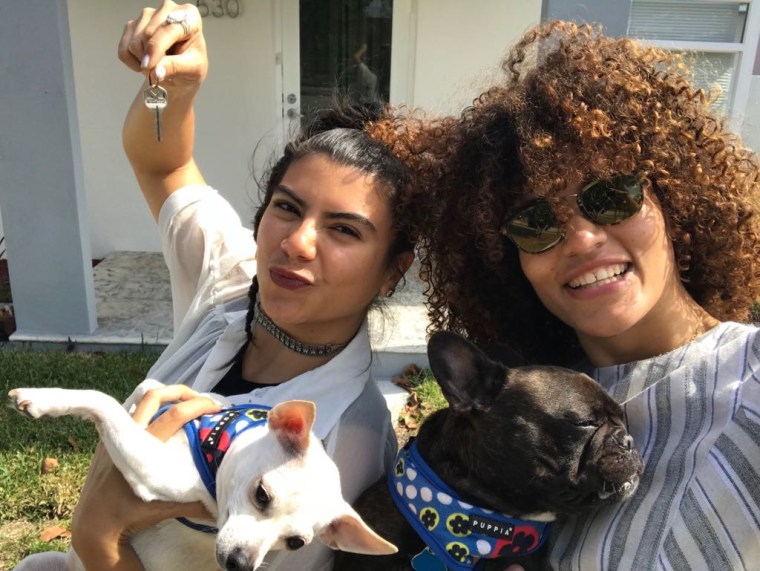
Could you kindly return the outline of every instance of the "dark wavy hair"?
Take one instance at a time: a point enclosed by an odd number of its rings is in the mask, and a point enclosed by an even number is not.
[[[311,119],[305,122],[298,133],[285,147],[282,154],[273,164],[260,184],[261,202],[255,213],[253,221],[254,236],[256,240],[262,218],[275,190],[281,182],[289,167],[300,158],[316,154],[324,155],[336,164],[352,167],[372,177],[374,186],[386,199],[390,206],[392,221],[392,237],[386,256],[386,265],[396,263],[399,254],[414,249],[408,211],[403,204],[406,188],[410,181],[410,170],[404,161],[397,157],[384,139],[373,133],[391,131],[397,134],[393,142],[398,142],[404,136],[403,132],[387,127],[397,122],[392,109],[379,103],[356,103],[344,98],[337,98],[333,107],[316,112]],[[258,290],[258,280],[254,277],[248,293],[249,304],[246,322],[246,332],[250,341],[252,337],[251,327]],[[399,267],[400,276],[404,273]]]
[[[507,55],[502,66],[507,78],[478,97],[443,138],[433,135],[432,142],[439,140],[436,160],[445,174],[427,190],[434,195],[419,227],[426,230],[419,244],[423,278],[429,283],[428,306],[432,329],[456,330],[483,344],[507,343],[530,361],[569,364],[582,356],[575,333],[545,309],[521,271],[517,249],[499,233],[503,220],[531,196],[556,196],[569,177],[583,180],[602,179],[618,173],[644,173],[663,210],[683,285],[691,296],[710,313],[721,320],[749,320],[751,305],[760,298],[758,223],[752,209],[760,191],[758,160],[724,124],[710,107],[710,95],[691,86],[688,70],[679,56],[632,41],[606,37],[596,27],[553,21],[530,30]]]

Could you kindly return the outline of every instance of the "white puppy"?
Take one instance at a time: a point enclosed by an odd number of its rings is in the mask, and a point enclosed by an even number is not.
[[[262,417],[262,422],[242,428],[228,447],[225,441],[221,447],[224,453],[191,451],[187,433],[181,430],[165,443],[154,437],[133,421],[127,410],[150,389],[162,385],[156,381],[147,380],[141,384],[123,406],[111,397],[99,391],[44,388],[19,388],[8,393],[17,409],[33,417],[75,415],[93,421],[113,461],[137,495],[144,500],[201,501],[215,518],[218,534],[202,533],[175,520],[168,520],[131,538],[132,544],[147,570],[214,569],[217,565],[227,570],[252,571],[259,567],[269,550],[296,549],[311,542],[315,537],[333,549],[370,554],[394,554],[396,548],[373,532],[342,497],[337,468],[311,430],[315,416],[315,404],[307,401],[290,401],[279,404],[268,411],[231,409],[221,424],[228,428]],[[197,467],[192,455],[208,458],[212,471],[218,466],[215,483]],[[225,429],[213,429],[202,437],[208,440],[226,440]],[[84,570],[72,549],[69,553],[66,569]],[[224,403],[223,396],[209,395]]]

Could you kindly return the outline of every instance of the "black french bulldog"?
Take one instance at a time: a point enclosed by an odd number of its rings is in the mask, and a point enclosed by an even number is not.
[[[624,500],[634,493],[644,465],[624,425],[622,408],[597,383],[584,374],[558,367],[534,366],[507,368],[458,335],[442,331],[431,336],[428,346],[429,365],[450,406],[431,415],[420,428],[418,436],[400,452],[392,473],[372,485],[358,500],[354,507],[375,531],[398,547],[398,553],[390,556],[367,556],[336,552],[335,571],[433,569],[502,571],[511,563],[519,563],[528,571],[549,569],[544,541],[556,516],[578,513],[597,504]]]

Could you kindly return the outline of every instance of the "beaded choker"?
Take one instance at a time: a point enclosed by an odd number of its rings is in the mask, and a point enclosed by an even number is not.
[[[260,324],[266,331],[287,348],[297,353],[308,356],[323,356],[338,352],[344,348],[347,344],[336,344],[312,345],[306,344],[299,341],[290,336],[277,326],[262,310],[258,301],[255,308],[256,316],[256,322]]]

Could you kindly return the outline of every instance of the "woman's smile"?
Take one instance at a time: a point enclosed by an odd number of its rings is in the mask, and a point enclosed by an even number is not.
[[[641,211],[631,218],[617,225],[600,227],[576,212],[569,221],[565,240],[550,250],[537,254],[520,254],[523,272],[546,307],[583,337],[606,338],[619,335],[643,320],[657,322],[656,327],[668,327],[673,324],[659,323],[662,314],[656,308],[675,303],[678,290],[674,287],[678,279],[671,245],[665,230],[665,223],[659,205],[647,195]]]
[[[629,268],[629,265],[620,263],[601,267],[584,273],[578,277],[570,280],[567,285],[571,289],[575,290],[582,289],[589,289],[598,288],[610,283],[621,281]]]

